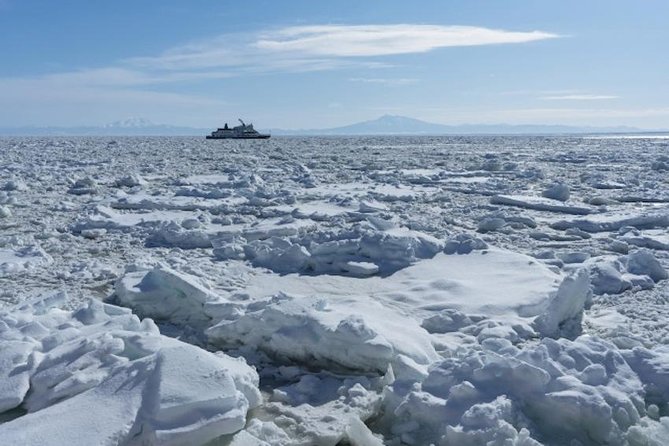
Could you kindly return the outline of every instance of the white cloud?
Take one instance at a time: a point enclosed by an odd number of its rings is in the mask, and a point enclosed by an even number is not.
[[[288,27],[269,31],[220,35],[172,48],[154,56],[125,59],[109,66],[66,71],[58,73],[18,78],[0,78],[0,102],[4,105],[0,118],[5,124],[36,120],[48,124],[69,119],[98,121],[111,114],[122,116],[140,114],[158,122],[167,110],[192,110],[212,110],[221,103],[204,97],[167,91],[166,84],[192,82],[261,73],[322,71],[356,67],[359,71],[393,66],[381,60],[370,58],[376,56],[425,52],[443,47],[519,43],[558,37],[554,34],[540,31],[519,32],[476,27],[401,24],[397,25],[327,25]],[[351,77],[350,81],[392,85],[416,83],[415,79],[371,77]],[[19,110],[26,116],[20,116],[10,110]]]
[[[545,100],[556,100],[579,101],[603,100],[618,99],[620,96],[612,95],[584,94],[564,94],[562,95],[555,95],[543,96],[538,99]]]
[[[452,26],[400,24],[396,25],[322,25],[289,27],[252,34],[233,34],[221,35],[172,48],[157,56],[128,59],[129,64],[141,67],[167,70],[196,69],[219,67],[264,67],[269,70],[290,67],[307,70],[326,63],[337,65],[343,63],[340,58],[354,58],[427,52],[439,48],[447,47],[521,43],[560,37],[556,34],[540,31],[520,32],[468,26]]]
[[[266,32],[225,34],[171,48],[156,56],[128,58],[112,66],[63,72],[24,79],[31,81],[42,81],[58,86],[118,86],[123,87],[211,79],[219,79],[251,73],[323,71],[351,67],[372,69],[393,67],[385,62],[366,59],[361,61],[361,56],[374,56],[426,52],[440,47],[519,43],[558,37],[554,34],[540,31],[518,32],[476,27],[458,26],[404,25],[362,25],[356,26],[334,25],[290,27]],[[361,78],[355,81],[374,83],[400,84],[413,83],[412,79]]]
[[[355,82],[371,84],[379,84],[393,86],[407,85],[411,84],[415,84],[419,82],[419,80],[414,78],[349,78],[348,81],[351,82]]]
[[[449,47],[520,43],[559,37],[555,34],[540,31],[518,32],[470,26],[451,26],[398,24],[396,25],[359,25],[355,26],[335,25],[302,26],[285,28],[262,36],[255,44],[260,49],[281,52],[295,52],[313,55],[337,57],[346,57],[377,56],[427,52],[438,48]]]
[[[600,94],[588,93],[587,91],[576,89],[565,89],[561,90],[521,90],[503,91],[498,94],[505,96],[523,96],[532,97],[535,99],[553,101],[589,101],[604,100],[619,99],[620,96],[608,94]]]
[[[499,92],[500,95],[507,96],[535,96],[539,95],[544,96],[579,94],[581,91],[573,89],[551,90],[538,90],[524,89],[515,90],[503,91]]]

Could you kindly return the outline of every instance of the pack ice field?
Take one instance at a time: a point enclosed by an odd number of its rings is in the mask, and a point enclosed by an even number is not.
[[[661,137],[279,137],[266,141],[215,141],[185,137],[0,138],[0,436],[3,444],[78,445],[430,445],[664,445],[669,437],[669,171],[669,138]]]

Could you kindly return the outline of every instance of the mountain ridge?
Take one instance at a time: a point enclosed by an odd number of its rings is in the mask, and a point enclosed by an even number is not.
[[[643,129],[627,126],[579,126],[552,124],[469,124],[449,125],[433,123],[400,115],[384,115],[379,118],[337,127],[322,129],[289,129],[271,128],[271,133],[275,135],[298,136],[417,135],[524,135],[531,135],[621,133],[662,133],[669,132],[667,129]],[[100,126],[58,127],[26,127],[0,128],[0,135],[7,136],[204,136],[213,129],[156,124],[145,118],[128,118]]]
[[[588,133],[612,133],[661,132],[666,130],[648,130],[625,126],[598,127],[594,126],[576,126],[552,124],[471,124],[449,125],[433,123],[398,115],[384,115],[376,119],[328,129],[292,130],[272,129],[276,134],[295,135],[301,134],[310,135],[421,135],[496,134],[559,134]]]

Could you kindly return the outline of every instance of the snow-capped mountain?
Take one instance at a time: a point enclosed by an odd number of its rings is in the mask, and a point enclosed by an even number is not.
[[[103,128],[131,128],[135,129],[140,128],[156,127],[157,126],[161,127],[164,125],[158,125],[149,120],[145,118],[137,117],[131,117],[122,120],[118,120],[104,125]]]

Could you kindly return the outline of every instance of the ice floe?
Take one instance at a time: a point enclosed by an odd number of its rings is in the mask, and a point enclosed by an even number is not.
[[[35,268],[36,266],[48,264],[53,261],[52,257],[37,245],[30,245],[11,249],[4,249],[0,248],[0,277]]]
[[[551,198],[529,196],[511,195],[496,195],[491,199],[491,203],[518,207],[542,211],[549,211],[559,213],[586,215],[594,212],[594,209],[582,206],[576,204],[562,203],[563,200],[555,200]]]
[[[178,138],[3,138],[0,171],[0,439],[8,444],[73,444],[380,445],[578,444],[663,445],[669,432],[668,218],[663,138],[491,137],[278,138],[263,142],[218,142]]]
[[[14,411],[14,416],[0,425],[0,435],[6,444],[187,444],[201,444],[225,434],[231,434],[245,427],[247,410],[259,404],[258,375],[241,359],[235,359],[221,353],[215,354],[162,335],[150,318],[141,321],[128,310],[91,300],[73,311],[61,310],[67,295],[58,293],[42,297],[0,314],[1,340],[3,347],[0,353],[0,412]]]

